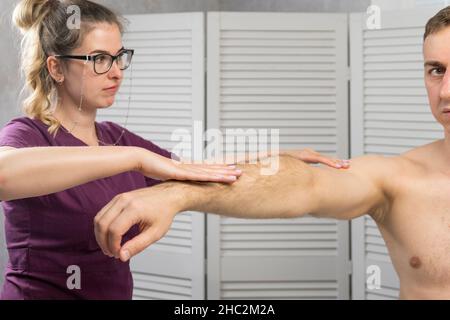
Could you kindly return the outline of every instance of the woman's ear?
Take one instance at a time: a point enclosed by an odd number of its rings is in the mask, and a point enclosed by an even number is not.
[[[60,83],[64,81],[63,67],[61,61],[57,58],[54,56],[49,56],[46,61],[47,65],[47,68],[50,75],[56,82]]]

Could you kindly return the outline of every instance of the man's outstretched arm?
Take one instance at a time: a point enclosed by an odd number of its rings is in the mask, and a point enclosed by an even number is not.
[[[127,260],[126,250],[131,257],[136,254],[165,235],[176,213],[189,210],[214,213],[239,218],[292,218],[310,214],[320,217],[332,217],[340,219],[351,219],[367,213],[380,214],[389,203],[389,194],[384,183],[388,177],[392,176],[393,160],[379,156],[367,156],[353,159],[350,169],[340,170],[323,167],[312,167],[299,160],[288,157],[280,157],[278,173],[271,175],[261,175],[261,166],[246,164],[238,166],[244,171],[239,180],[232,184],[181,182],[169,181],[150,188],[144,188],[118,195],[99,212],[95,220],[95,230],[98,243],[105,253]],[[141,233],[120,247],[122,236],[130,227],[138,222],[141,228]]]
[[[261,175],[261,165],[242,165],[243,174],[233,185],[225,185],[216,183],[172,182],[159,186],[168,192],[180,195],[180,211],[198,211],[214,213],[227,216],[241,218],[288,218],[299,217],[309,214],[319,217],[324,217],[340,219],[353,219],[366,213],[377,214],[388,204],[387,192],[384,182],[393,166],[392,160],[379,156],[366,156],[353,159],[351,168],[346,170],[335,170],[325,167],[316,167],[310,166],[301,161],[288,157],[280,157],[280,167],[277,173],[273,175]]]

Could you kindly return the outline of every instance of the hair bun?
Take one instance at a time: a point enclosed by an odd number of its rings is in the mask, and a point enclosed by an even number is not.
[[[36,24],[40,23],[46,15],[52,8],[46,4],[50,3],[57,1],[58,0],[21,0],[16,6],[13,12],[13,22],[19,29],[23,34],[32,28]]]

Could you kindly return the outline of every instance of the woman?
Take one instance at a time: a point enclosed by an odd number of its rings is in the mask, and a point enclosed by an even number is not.
[[[107,121],[99,123],[95,121],[97,109],[111,106],[123,78],[123,71],[130,65],[133,51],[122,46],[123,27],[120,18],[108,9],[91,1],[23,0],[16,6],[13,16],[14,23],[23,33],[22,66],[31,95],[24,102],[25,116],[11,120],[0,132],[0,194],[5,216],[5,231],[9,257],[1,299],[131,299],[133,282],[128,262],[124,263],[112,256],[105,256],[96,242],[93,227],[93,219],[97,212],[117,194],[140,188],[149,187],[168,179],[227,182],[232,183],[241,174],[233,166],[184,164],[172,159],[177,157],[115,123]],[[310,150],[290,153],[307,162],[322,162],[335,167],[341,167],[342,161],[324,157]],[[67,28],[67,8],[76,4],[82,12],[80,29]],[[75,289],[67,284],[74,266],[81,272],[81,285]],[[134,226],[124,237],[124,241],[136,235],[138,226]]]

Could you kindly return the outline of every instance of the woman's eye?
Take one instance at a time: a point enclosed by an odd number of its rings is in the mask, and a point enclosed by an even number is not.
[[[99,56],[96,58],[96,62],[100,63],[104,63],[106,61],[106,57],[102,55],[103,56]]]

